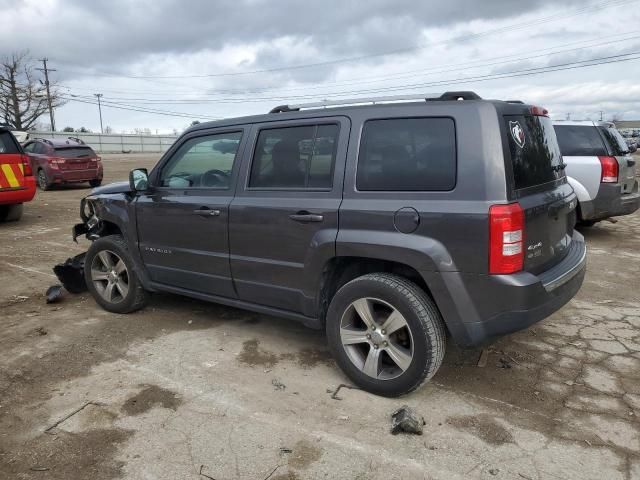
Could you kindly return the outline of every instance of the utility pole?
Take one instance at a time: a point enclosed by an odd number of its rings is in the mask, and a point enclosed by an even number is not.
[[[104,133],[103,128],[102,116],[101,109],[101,97],[104,95],[100,93],[97,93],[93,95],[96,96],[98,101],[99,112],[100,120],[101,133]]]
[[[601,110],[600,112],[599,110],[600,116],[600,121],[603,121],[603,113],[605,113]]]
[[[48,75],[49,71],[57,71],[54,69],[48,69],[47,64],[48,59],[45,56],[45,58],[38,60],[43,62],[43,68],[36,69],[44,72],[48,106],[50,115],[50,119],[51,127],[52,132],[55,132],[55,124],[52,104],[50,92],[50,85]]]
[[[570,120],[570,115],[572,114],[568,113],[566,115],[566,120]]]

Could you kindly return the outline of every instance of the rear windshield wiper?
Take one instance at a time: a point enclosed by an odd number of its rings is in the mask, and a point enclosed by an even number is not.
[[[554,172],[558,172],[564,170],[566,167],[566,163],[561,163],[556,166],[553,166],[551,167]]]

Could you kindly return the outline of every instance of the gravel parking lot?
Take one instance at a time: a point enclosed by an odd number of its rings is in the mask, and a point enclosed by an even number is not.
[[[123,316],[103,312],[87,294],[66,296],[61,303],[46,305],[43,292],[56,281],[50,267],[87,248],[88,242],[72,243],[69,228],[78,221],[78,200],[89,191],[83,186],[39,192],[20,223],[0,225],[0,478],[75,479],[139,478],[150,479],[425,479],[640,479],[640,213],[584,230],[588,245],[588,273],[582,290],[570,304],[542,323],[494,343],[487,352],[449,348],[444,366],[428,385],[403,399],[385,399],[344,387],[334,396],[339,384],[348,383],[328,354],[323,334],[288,321],[169,295],[155,295],[146,310]],[[426,417],[424,436],[390,435],[390,414],[405,403]],[[106,182],[125,178],[132,167],[151,167],[159,157],[147,155],[104,155]]]

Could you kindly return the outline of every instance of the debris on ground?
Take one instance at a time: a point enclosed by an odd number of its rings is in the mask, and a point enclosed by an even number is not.
[[[483,349],[481,353],[477,363],[477,367],[482,368],[486,367],[488,359],[489,352],[487,349]]]
[[[508,369],[512,368],[511,362],[507,358],[503,357],[501,357],[496,364],[497,367],[499,368],[503,368]]]
[[[498,469],[490,469],[489,472],[491,475],[495,475],[494,476],[499,474],[500,470]]]
[[[58,301],[62,298],[63,293],[62,289],[62,285],[57,284],[49,287],[46,292],[46,304],[54,303]]]
[[[84,274],[84,265],[86,252],[67,259],[65,262],[53,267],[53,271],[66,290],[71,293],[81,293],[87,291],[87,287]]]
[[[418,414],[414,409],[406,405],[404,405],[392,414],[392,424],[391,433],[395,435],[402,432],[413,434],[422,435],[423,431],[423,427],[426,423],[423,417]]]
[[[343,388],[358,390],[361,388],[353,386],[352,385],[344,384],[340,384],[333,392],[331,389],[327,389],[327,393],[332,393],[331,398],[335,400],[342,400],[342,398],[338,396],[338,392]]]
[[[44,336],[48,334],[48,332],[45,328],[41,327],[38,327],[34,329],[34,333],[37,335],[42,336]]]
[[[272,379],[272,384],[276,390],[282,391],[286,389],[286,385],[281,382],[277,378],[273,378],[275,379]]]
[[[28,300],[29,298],[28,296],[20,295],[14,295],[9,299],[8,303],[11,304],[15,304],[22,303]]]
[[[285,447],[281,447],[279,450],[281,454],[288,454],[292,453],[293,450],[289,448]]]

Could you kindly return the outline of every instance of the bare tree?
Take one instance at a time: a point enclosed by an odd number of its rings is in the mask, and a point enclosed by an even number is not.
[[[33,60],[26,50],[0,59],[0,116],[3,122],[18,130],[30,130],[48,109],[45,84],[35,78]],[[53,109],[65,104],[54,84],[50,84],[51,98]]]

